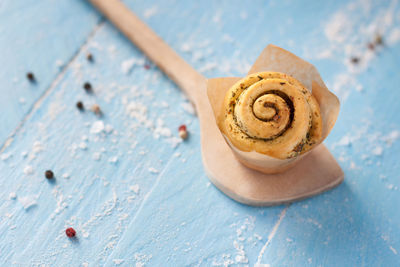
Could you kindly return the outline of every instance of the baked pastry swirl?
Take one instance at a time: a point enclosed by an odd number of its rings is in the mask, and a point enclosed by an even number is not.
[[[220,130],[233,146],[242,151],[247,152],[254,151],[278,159],[290,159],[306,152],[322,141],[322,121],[319,104],[309,90],[302,85],[298,80],[286,74],[278,72],[258,72],[250,75],[236,82],[228,91],[225,96],[221,120],[217,121]]]

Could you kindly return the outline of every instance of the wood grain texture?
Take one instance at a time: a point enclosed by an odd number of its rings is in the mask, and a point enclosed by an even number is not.
[[[377,22],[377,15],[358,1],[327,1],[315,3],[288,1],[257,2],[253,4],[234,2],[126,1],[127,5],[192,66],[208,77],[243,76],[266,44],[275,43],[309,60],[319,69],[328,86],[341,96],[342,107],[337,124],[326,142],[345,171],[346,181],[339,187],[322,195],[287,207],[253,208],[238,204],[226,197],[208,183],[201,162],[197,118],[186,111],[188,102],[175,85],[153,66],[148,70],[142,67],[148,60],[108,23],[100,27],[86,46],[93,54],[97,64],[89,64],[85,58],[86,51],[82,50],[56,84],[18,131],[11,145],[0,154],[0,234],[0,261],[6,265],[25,266],[49,265],[54,266],[130,266],[141,263],[151,266],[207,266],[228,264],[242,266],[258,263],[276,266],[399,266],[400,240],[398,206],[400,199],[398,188],[400,141],[394,137],[399,130],[398,77],[400,42],[389,42],[392,30],[399,27],[398,17],[399,7],[387,2],[370,2],[371,10],[382,12],[394,12],[392,24],[383,30],[386,46],[367,62],[367,67],[354,74],[347,64],[350,55],[336,47],[331,57],[317,58],[317,54],[336,43],[326,35],[326,26],[339,15],[352,22],[345,43],[354,44],[350,34],[361,34],[360,26]],[[112,126],[115,132],[90,133],[91,127],[99,119],[89,111],[80,114],[73,105],[81,99],[88,108],[98,102],[104,113],[103,122]],[[172,135],[177,137],[176,129],[182,122],[188,125],[191,138],[174,149],[170,143]],[[161,118],[166,128],[171,130],[170,138],[156,133],[157,118]],[[77,229],[78,241],[68,240],[63,232],[68,225]],[[80,86],[86,79],[92,82],[95,94],[88,96]],[[43,171],[50,168],[56,173],[56,183],[50,183],[43,177]],[[26,4],[19,12],[37,18],[35,6]],[[126,75],[121,69],[122,63],[133,58],[136,63]],[[11,68],[22,67],[22,62],[9,61],[10,67],[1,65],[1,76]],[[154,122],[153,128],[138,116],[143,110],[141,104],[147,108],[147,120]],[[30,197],[36,198],[36,204],[25,211],[22,203]],[[24,50],[28,57],[35,55],[34,47],[27,45]],[[12,114],[8,106],[0,105],[1,113]],[[360,56],[363,60],[365,41],[360,41]],[[17,35],[24,34],[7,22],[8,27]],[[27,165],[32,167],[33,175],[23,173]],[[83,14],[92,14],[81,1]],[[34,103],[24,90],[16,99],[22,96]],[[339,79],[349,74],[357,81]],[[75,26],[65,33],[71,34],[76,31]],[[46,53],[41,52],[44,61],[48,60]],[[149,172],[151,166],[160,173]],[[69,173],[69,179],[62,178],[64,173]],[[1,79],[1,88],[8,84]],[[364,34],[361,39],[372,40]],[[140,191],[134,194],[137,183]],[[65,7],[62,14],[70,14]],[[9,195],[15,192],[16,200]]]

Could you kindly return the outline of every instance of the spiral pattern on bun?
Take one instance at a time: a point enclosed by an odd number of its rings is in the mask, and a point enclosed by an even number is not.
[[[235,147],[243,151],[253,151],[280,159],[292,158],[307,151],[320,142],[322,135],[322,121],[318,102],[302,84],[294,78],[286,74],[277,72],[258,72],[250,75],[235,83],[228,91],[225,97],[223,108],[223,120],[218,122],[221,130],[225,136]]]

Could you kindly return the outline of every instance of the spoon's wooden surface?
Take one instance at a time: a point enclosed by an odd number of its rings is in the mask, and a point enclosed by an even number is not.
[[[201,134],[202,158],[205,169],[210,179],[219,189],[232,198],[242,203],[261,206],[281,204],[305,198],[325,191],[337,185],[343,181],[344,175],[340,167],[334,158],[322,143],[292,168],[284,173],[269,175],[250,169],[239,163],[226,143],[217,127],[212,109],[208,99],[206,89],[208,80],[200,74],[188,64],[146,25],[118,0],[90,0],[98,9],[140,49],[183,90],[195,105],[200,122]]]

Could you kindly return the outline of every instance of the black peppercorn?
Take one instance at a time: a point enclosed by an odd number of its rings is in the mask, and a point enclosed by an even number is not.
[[[92,91],[92,87],[90,83],[88,82],[84,83],[84,87],[83,85],[84,89],[88,92],[91,92]]]
[[[54,178],[54,174],[51,170],[47,170],[45,173],[45,177],[48,179],[50,179]]]
[[[90,53],[88,53],[86,57],[89,62],[93,62],[93,55]]]
[[[76,104],[76,107],[81,111],[85,110],[84,109],[84,106],[82,102],[80,101],[79,100]]]
[[[352,57],[351,60],[352,63],[355,64],[359,63],[360,59],[357,57]]]
[[[31,82],[35,82],[35,78],[33,73],[32,72],[28,72],[26,75],[29,81]]]

